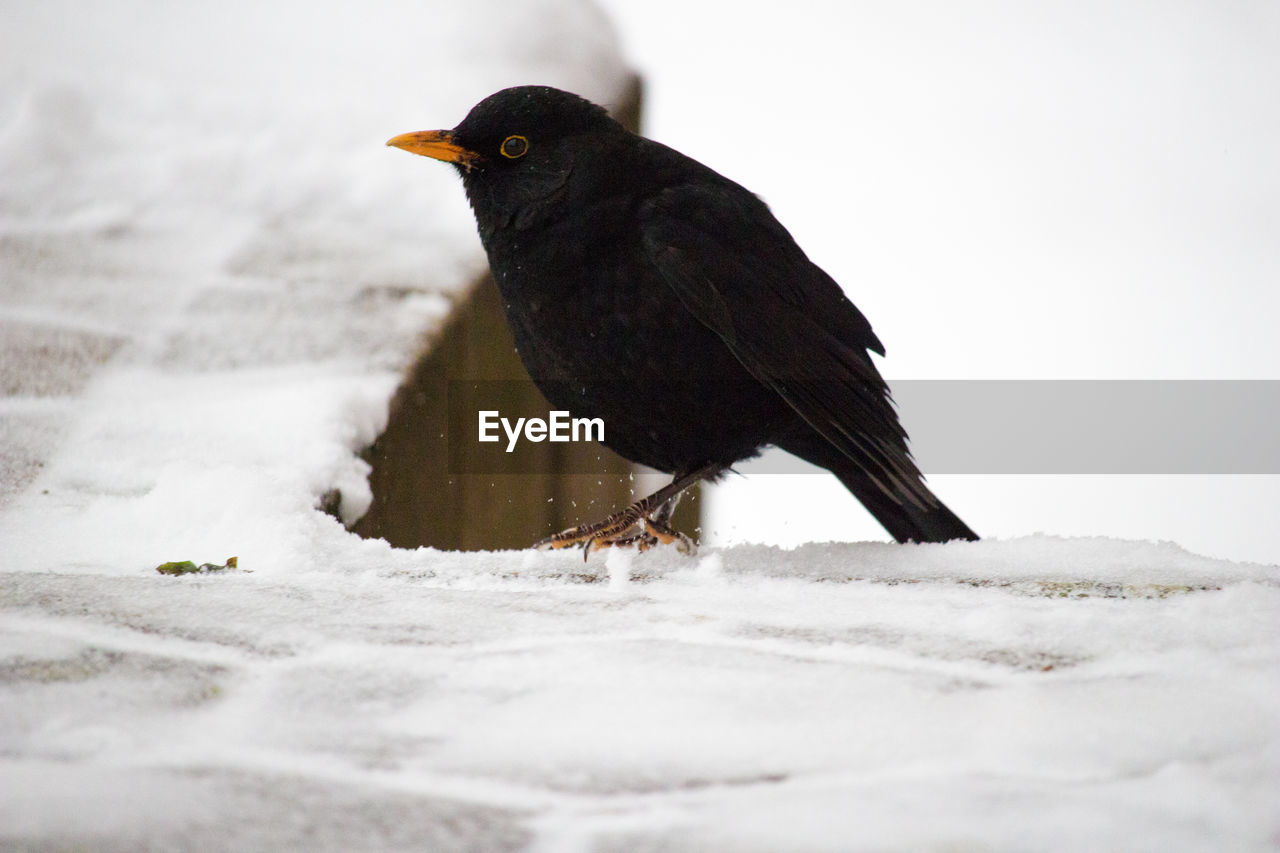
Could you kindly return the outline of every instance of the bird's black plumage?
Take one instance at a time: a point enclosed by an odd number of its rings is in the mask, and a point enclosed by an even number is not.
[[[456,164],[464,184],[521,359],[553,406],[605,421],[605,443],[628,459],[677,475],[720,471],[772,444],[832,471],[899,542],[978,538],[924,485],[885,385],[868,352],[885,353],[868,321],[827,274],[813,264],[758,197],[707,167],[659,143],[629,133],[601,108],[575,95],[548,87],[526,86],[503,90],[480,102],[454,130],[407,134],[388,143]]]

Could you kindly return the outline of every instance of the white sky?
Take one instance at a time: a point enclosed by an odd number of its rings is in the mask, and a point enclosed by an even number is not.
[[[769,4],[604,0],[619,27],[625,51],[646,76],[646,133],[696,157],[762,195],[812,258],[835,277],[870,319],[889,351],[882,368],[890,380],[990,378],[1129,379],[1280,378],[1280,285],[1280,6],[1270,3],[805,2]],[[1280,477],[981,478],[948,476],[930,480],[960,515],[987,536],[1044,531],[1168,539],[1220,556],[1280,561],[1280,534],[1270,519],[1280,500]],[[884,536],[836,484],[797,477],[773,482],[735,481],[712,502],[711,539],[785,542]],[[797,500],[815,507],[796,518]]]

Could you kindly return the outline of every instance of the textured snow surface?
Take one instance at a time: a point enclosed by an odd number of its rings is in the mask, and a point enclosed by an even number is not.
[[[585,2],[471,3],[233,3],[210,6],[142,0],[86,4],[54,1],[8,9],[0,38],[0,383],[0,541],[10,566],[71,570],[181,559],[187,554],[239,556],[259,565],[295,564],[308,556],[309,510],[334,488],[341,491],[343,520],[354,520],[368,507],[367,466],[353,455],[380,433],[398,376],[448,314],[451,294],[477,278],[485,263],[459,180],[451,168],[383,146],[395,133],[456,124],[476,101],[502,86],[534,81],[558,84],[607,104],[618,102],[629,80],[606,20]]]
[[[1266,850],[1280,838],[1280,588],[1274,568],[1197,558],[1169,544],[1041,538],[940,546],[814,545],[791,551],[744,545],[688,558],[669,553],[582,558],[577,554],[400,552],[345,537],[334,521],[316,516],[313,534],[331,554],[285,571],[168,577],[141,570],[123,574],[5,574],[0,627],[1,836],[8,842],[113,848],[504,849],[1039,849]]]

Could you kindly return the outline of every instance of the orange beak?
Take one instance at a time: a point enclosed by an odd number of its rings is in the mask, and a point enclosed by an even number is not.
[[[412,153],[447,162],[458,164],[469,170],[474,163],[481,158],[479,154],[454,143],[452,131],[443,130],[414,132],[398,135],[387,141],[386,145],[403,149]]]

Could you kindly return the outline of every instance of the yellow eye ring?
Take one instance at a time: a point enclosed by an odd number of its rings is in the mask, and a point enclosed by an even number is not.
[[[505,138],[500,147],[500,153],[505,157],[509,159],[517,159],[525,155],[528,149],[528,142],[527,138],[521,135],[512,135]]]

